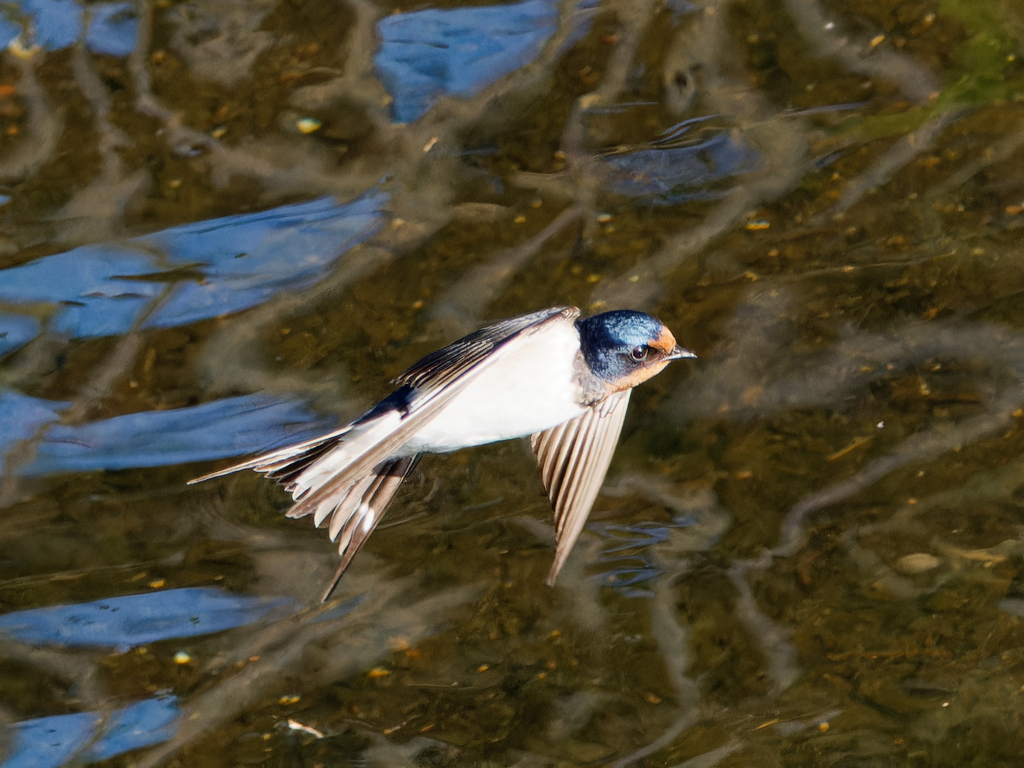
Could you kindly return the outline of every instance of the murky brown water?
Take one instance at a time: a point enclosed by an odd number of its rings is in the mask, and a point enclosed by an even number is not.
[[[511,6],[450,46],[428,38],[438,63],[386,77],[377,56],[432,30],[418,3],[160,2],[143,3],[123,52],[78,34],[79,44],[0,56],[0,385],[4,459],[0,505],[0,705],[10,766],[78,763],[202,766],[1018,766],[1024,751],[1024,310],[1024,7],[1014,2],[847,0],[608,2],[586,6]],[[558,304],[652,310],[699,356],[637,389],[609,481],[556,588],[543,586],[554,548],[550,516],[529,450],[518,441],[425,460],[326,607],[316,602],[337,558],[324,533],[280,515],[287,497],[255,474],[186,487],[221,458],[361,413],[415,359],[488,320]],[[478,60],[443,57],[540,30],[504,73],[485,78]],[[170,711],[149,741],[116,740],[117,711],[153,701]],[[68,745],[68,718],[43,733],[25,723],[90,712],[80,743]],[[102,625],[68,607],[94,601],[126,623]],[[58,617],[43,636],[17,634],[28,615]],[[457,97],[439,76],[483,78]],[[268,600],[202,608],[207,595]],[[248,226],[279,219],[278,234],[250,238]],[[321,214],[284,208],[329,197]],[[185,608],[167,609],[160,593],[184,595]],[[202,221],[265,211],[240,223]]]

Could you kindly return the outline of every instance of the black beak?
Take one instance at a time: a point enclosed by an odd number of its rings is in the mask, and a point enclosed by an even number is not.
[[[695,358],[698,356],[695,353],[676,344],[672,350],[662,359],[671,360]]]

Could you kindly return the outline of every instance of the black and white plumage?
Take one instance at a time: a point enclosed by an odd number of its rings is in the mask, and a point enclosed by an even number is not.
[[[547,584],[552,584],[579,535],[602,484],[619,437],[632,388],[662,370],[671,360],[695,356],[677,345],[669,329],[648,314],[629,311],[609,312],[580,321],[577,307],[557,307],[500,321],[474,332],[420,360],[395,380],[396,390],[357,420],[318,438],[286,446],[190,481],[194,483],[250,468],[282,484],[295,500],[287,515],[296,518],[312,514],[316,527],[329,519],[328,532],[338,546],[342,561],[322,600],[326,600],[344,572],[381,519],[391,499],[425,452],[444,452],[529,435],[540,465],[542,481],[555,513],[557,549]]]

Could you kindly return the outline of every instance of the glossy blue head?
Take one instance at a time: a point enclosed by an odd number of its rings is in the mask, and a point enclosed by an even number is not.
[[[679,346],[669,329],[657,319],[646,313],[628,310],[619,310],[605,313],[577,321],[576,325],[581,339],[581,351],[592,373],[612,385],[618,391],[633,387],[657,374],[673,359],[696,357],[694,353]]]

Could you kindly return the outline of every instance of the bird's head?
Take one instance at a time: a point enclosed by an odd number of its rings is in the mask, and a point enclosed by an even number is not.
[[[672,360],[697,357],[693,352],[679,346],[670,330],[657,319],[646,313],[629,310],[621,310],[599,314],[576,322],[581,340],[581,352],[592,373],[609,384],[613,391],[621,391],[635,386],[659,373]]]

